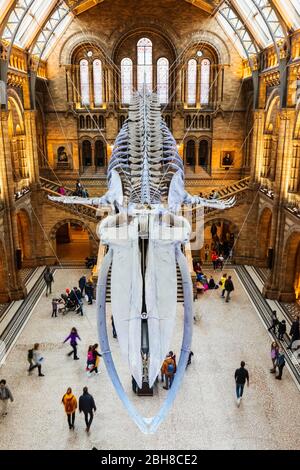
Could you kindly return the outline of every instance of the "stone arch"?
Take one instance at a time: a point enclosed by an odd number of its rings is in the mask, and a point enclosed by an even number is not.
[[[94,33],[86,34],[83,32],[77,32],[68,38],[63,45],[60,51],[59,60],[59,66],[66,65],[70,65],[72,62],[72,58],[77,48],[84,44],[92,45],[94,47],[98,48],[104,57],[107,55],[107,46],[103,41],[100,36],[99,36]]]
[[[143,22],[139,22],[139,27],[136,26],[136,19],[134,18],[131,23],[127,23],[119,35],[117,40],[115,40],[112,50],[112,58],[115,58],[120,47],[124,41],[128,38],[133,35],[140,34],[148,34],[146,33],[157,35],[164,39],[164,40],[169,46],[173,52],[174,60],[177,56],[177,50],[175,45],[179,39],[178,33],[168,24],[163,23],[163,28],[160,21],[155,18],[151,17],[148,18],[144,17]],[[112,36],[110,39],[112,40]]]
[[[48,250],[49,258],[56,264],[66,261],[84,262],[85,258],[92,255],[97,256],[98,246],[97,238],[90,226],[80,219],[72,218],[64,218],[55,224],[50,231],[49,238],[51,244]]]
[[[4,243],[0,240],[0,303],[5,303],[9,301],[10,301],[9,291],[8,278],[9,280],[8,274],[7,261],[6,252],[4,247]]]
[[[221,64],[225,64],[230,65],[231,61],[230,51],[227,45],[223,39],[218,35],[210,31],[205,30],[201,30],[190,34],[185,36],[185,40],[182,44],[182,49],[186,50],[187,45],[194,44],[200,44],[205,43],[211,47],[215,50],[218,56],[218,62]]]
[[[292,301],[300,297],[300,231],[293,231],[290,235],[286,242],[285,247],[283,253],[283,267],[281,275],[281,283],[280,281],[281,291],[280,296],[282,300],[288,301]]]
[[[34,265],[33,258],[34,258],[33,251],[33,234],[31,218],[26,210],[22,208],[17,213],[16,218],[17,216],[18,240],[18,245],[21,250],[22,256],[22,266],[27,267]]]
[[[209,245],[209,253],[211,253],[212,249],[216,249],[224,254],[225,257],[229,255],[231,249],[232,249],[233,255],[237,255],[239,251],[239,238],[240,230],[236,222],[226,218],[227,217],[217,217],[212,215],[211,217],[205,217],[204,232],[204,240],[203,247],[201,250],[201,256],[204,261],[205,255],[206,246]],[[212,233],[212,229],[213,223],[217,230],[216,233],[217,237]]]
[[[260,215],[257,228],[257,237],[256,235],[257,243],[257,258],[262,261],[267,262],[268,256],[268,250],[270,247],[271,232],[272,220],[272,210],[268,207],[264,207]]]
[[[90,227],[90,226],[80,219],[72,218],[64,218],[55,224],[52,228],[49,233],[49,239],[51,240],[55,240],[57,231],[59,228],[67,223],[72,223],[80,225],[86,229],[89,235],[89,240],[93,240],[95,239],[95,235]]]

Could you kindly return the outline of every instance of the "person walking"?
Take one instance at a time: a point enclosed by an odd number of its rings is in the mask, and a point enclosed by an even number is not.
[[[291,340],[289,345],[287,349],[291,349],[292,347],[293,342],[300,339],[299,322],[299,318],[296,318],[292,323],[289,335],[291,336]]]
[[[93,361],[94,368],[90,371],[91,373],[94,372],[97,374],[99,374],[98,369],[99,361],[102,356],[97,350],[98,348],[98,344],[94,344],[92,347]]]
[[[33,349],[28,351],[28,360],[31,364],[27,372],[31,372],[33,369],[38,368],[38,376],[43,378],[44,374],[42,374],[42,367],[41,365],[44,359],[41,355],[39,351],[39,343],[35,343]]]
[[[226,296],[226,302],[229,302],[230,298],[230,293],[234,291],[234,286],[232,281],[231,276],[228,276],[228,278],[225,282],[225,286]]]
[[[234,376],[236,384],[236,389],[237,405],[239,408],[243,393],[244,387],[247,380],[247,386],[249,386],[249,374],[247,370],[246,368],[245,370],[245,362],[241,360],[240,368],[236,370]]]
[[[93,396],[88,393],[88,388],[84,386],[83,391],[83,395],[80,396],[79,401],[79,413],[83,412],[84,414],[86,426],[86,432],[89,432],[93,419],[93,412],[96,412],[96,407],[95,402]]]
[[[190,351],[188,359],[186,368],[191,364],[192,356],[194,356],[194,353],[191,351]]]
[[[77,337],[80,341],[81,339],[78,334],[77,330],[74,326],[71,330],[70,334],[68,336],[63,342],[64,343],[70,339],[70,344],[72,348],[72,351],[68,353],[68,356],[74,355],[73,359],[75,360],[79,360],[78,356],[77,355]]]
[[[9,399],[12,403],[14,400],[12,394],[9,388],[7,387],[5,378],[0,381],[0,405],[1,407],[0,412],[2,416],[3,417],[7,415],[8,403]]]
[[[285,356],[282,349],[280,348],[278,352],[276,363],[276,364],[278,368],[278,374],[276,377],[276,379],[280,380],[282,379],[282,375],[283,369],[285,365]]]
[[[284,335],[286,332],[286,321],[283,319],[280,323],[279,321],[278,328],[278,340],[283,341]]]
[[[75,419],[75,414],[77,407],[77,400],[75,396],[72,392],[72,390],[69,386],[66,393],[65,393],[62,398],[62,402],[64,406],[67,417],[69,428],[70,430],[75,428],[74,427]]]
[[[225,293],[225,283],[227,279],[227,275],[228,274],[224,273],[221,278],[219,284],[221,287],[221,297],[223,297],[224,299]]]
[[[51,272],[49,267],[47,267],[45,272],[44,274],[44,278],[46,285],[46,296],[48,296],[48,291],[51,295],[52,291],[52,284],[54,281],[53,275]]]
[[[213,266],[214,272],[217,268],[217,264],[218,256],[216,252],[214,250],[211,255],[211,258]]]
[[[275,373],[276,371],[277,358],[279,350],[279,347],[276,341],[273,341],[271,345],[271,359],[273,367],[270,370],[271,373]]]
[[[86,276],[84,275],[82,276],[80,277],[82,278],[80,278],[78,283],[81,294],[81,296],[83,296],[84,288],[85,290],[86,280]]]
[[[113,316],[111,316],[112,331],[113,337],[113,338],[117,338],[117,333],[115,327]]]
[[[164,389],[168,390],[171,386],[173,382],[175,373],[176,373],[176,356],[172,353],[174,352],[170,351],[164,362],[166,364],[163,368],[166,381],[165,384]]]
[[[273,331],[276,336],[276,328],[279,322],[278,317],[277,319],[277,314],[276,310],[273,310],[272,313],[271,321],[271,325],[268,329],[269,332],[273,330]]]
[[[52,300],[52,313],[51,317],[57,317],[58,301],[58,299],[54,298]]]

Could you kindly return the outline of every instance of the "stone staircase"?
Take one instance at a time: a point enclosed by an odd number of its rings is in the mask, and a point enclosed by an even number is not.
[[[99,213],[97,208],[89,205],[75,204],[64,204],[63,209],[76,215],[85,218],[87,218],[95,222],[99,221],[101,218],[101,214]],[[53,204],[60,207],[63,205],[58,202],[51,201],[48,199],[48,195],[59,196],[58,190],[60,186],[60,184],[47,179],[41,177],[40,179],[42,187],[45,193],[45,195],[49,204]],[[64,186],[67,196],[72,196],[74,191],[71,188]]]
[[[85,178],[91,179],[89,178],[96,178],[94,179],[100,178],[107,175],[106,170],[104,167],[96,167],[90,166],[89,168],[88,166],[80,176],[80,179],[84,181]]]

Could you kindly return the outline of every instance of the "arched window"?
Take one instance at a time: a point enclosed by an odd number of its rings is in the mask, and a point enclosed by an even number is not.
[[[199,165],[206,168],[208,164],[208,153],[209,149],[208,142],[207,140],[201,140],[199,146],[199,160],[198,158]]]
[[[93,62],[93,76],[94,96],[94,103],[95,107],[99,107],[103,105],[103,101],[102,82],[102,64],[100,59],[95,59]]]
[[[99,127],[100,129],[104,129],[104,118],[101,114],[99,117]]]
[[[81,102],[82,106],[87,106],[90,104],[89,89],[89,69],[88,62],[85,58],[80,61],[80,84]]]
[[[211,125],[211,120],[209,115],[207,115],[205,119],[206,127],[208,129],[210,129]]]
[[[137,44],[137,77],[138,91],[142,91],[144,83],[146,84],[148,91],[152,93],[152,42],[147,38],[141,38]]]
[[[102,140],[97,140],[95,144],[95,163],[97,167],[104,167],[105,165],[105,149],[104,144]]]
[[[132,96],[133,86],[133,69],[132,60],[129,58],[124,58],[121,62],[121,90],[122,104],[129,104],[131,100]]]
[[[88,115],[86,118],[86,127],[87,129],[91,129],[92,127],[91,121],[91,117]]]
[[[169,99],[169,95],[168,91],[169,85],[169,62],[167,58],[161,57],[163,58],[158,59],[157,64],[157,93],[160,104],[167,104]]]
[[[92,127],[93,129],[97,129],[98,127],[98,120],[97,115],[93,115],[92,120]]]
[[[199,128],[203,129],[204,127],[204,117],[205,116],[201,115],[199,121]]]
[[[85,127],[85,121],[84,116],[80,116],[79,121],[79,125],[80,129],[84,129]]]
[[[203,59],[201,63],[201,72],[200,93],[200,103],[204,105],[205,105],[209,104],[210,80],[210,60],[206,59]]]
[[[190,140],[187,142],[186,151],[186,165],[191,167],[195,165],[195,142],[194,140]]]
[[[197,74],[197,63],[195,59],[191,59],[188,61],[187,80],[187,99],[188,105],[196,105]]]

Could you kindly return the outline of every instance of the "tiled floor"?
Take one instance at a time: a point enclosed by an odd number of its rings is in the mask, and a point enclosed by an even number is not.
[[[9,410],[9,415],[0,421],[0,449],[90,449],[94,446],[99,449],[286,449],[300,449],[300,398],[299,393],[286,367],[281,382],[269,373],[270,363],[269,353],[270,339],[234,273],[235,290],[231,302],[227,304],[221,299],[219,290],[205,293],[197,302],[202,314],[200,322],[194,326],[193,346],[194,358],[187,372],[180,392],[171,411],[155,435],[143,435],[131,421],[116,395],[108,377],[103,362],[100,366],[101,373],[97,377],[87,378],[85,371],[85,358],[88,345],[97,341],[95,306],[85,306],[84,317],[79,317],[71,312],[66,316],[52,319],[50,315],[50,299],[43,296],[5,364],[1,369],[0,376],[6,378],[15,399]],[[83,417],[77,414],[75,431],[69,431],[61,400],[67,386],[71,386],[77,398],[86,384],[95,399],[98,409],[91,430],[90,437],[86,435]],[[118,344],[109,331],[117,368],[130,396],[144,416],[153,416],[167,394],[160,384],[153,397],[138,397],[132,394],[130,377],[119,353]],[[241,359],[245,361],[250,374],[250,387],[246,391],[241,405],[238,409],[235,403],[233,374]],[[35,341],[41,342],[45,361],[43,370],[46,377],[38,378],[36,373],[27,376],[27,351]],[[57,270],[55,277],[55,294],[59,294],[64,288],[75,286],[82,270]],[[82,339],[79,348],[80,361],[74,361],[66,356],[70,346],[61,344],[72,326],[76,326]],[[179,305],[177,322],[172,347],[179,354],[182,330],[182,305]]]

